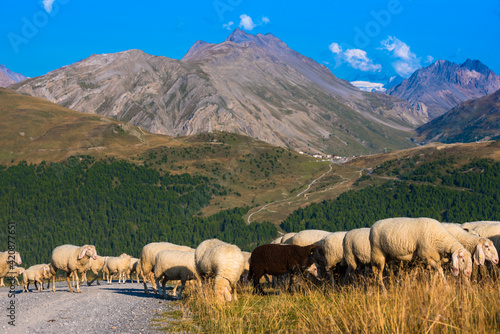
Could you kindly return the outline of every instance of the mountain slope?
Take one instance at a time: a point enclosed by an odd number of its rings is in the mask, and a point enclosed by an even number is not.
[[[13,72],[5,67],[4,65],[0,64],[0,87],[5,87],[12,84],[19,82],[26,79],[26,78],[28,78],[21,74]]]
[[[408,101],[432,119],[443,114],[460,103],[468,100],[478,98],[490,94],[500,89],[500,77],[479,61],[469,59],[460,65],[444,60],[438,60],[429,66],[418,70],[400,84],[388,90],[386,93],[395,96],[399,97]]]
[[[464,142],[464,143],[486,139],[496,139],[500,138],[500,89],[494,93],[480,98],[467,101],[462,103],[441,116],[422,126],[416,129],[419,139],[425,142],[437,141],[445,143]]]
[[[142,127],[152,132],[175,136],[188,135],[217,130],[245,134],[273,144],[310,152],[319,151],[344,155],[357,154],[409,147],[414,145],[409,139],[411,130],[428,120],[420,114],[416,113],[406,101],[383,94],[361,92],[344,80],[339,80],[325,67],[291,49],[273,35],[250,35],[237,29],[221,44],[197,42],[181,60],[152,56],[136,50],[104,55],[94,55],[81,61],[10,87],[22,93],[40,97],[75,110],[113,117]]]

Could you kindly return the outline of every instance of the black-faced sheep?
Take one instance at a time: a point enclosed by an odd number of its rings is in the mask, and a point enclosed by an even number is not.
[[[253,250],[250,260],[250,267],[248,275],[248,280],[253,279],[254,291],[263,294],[263,291],[260,282],[261,277],[265,274],[276,276],[287,273],[291,274],[289,289],[290,291],[293,283],[293,275],[299,272],[303,273],[303,271],[315,263],[324,266],[325,260],[323,249],[317,245],[301,246],[291,245],[268,244],[259,246]]]

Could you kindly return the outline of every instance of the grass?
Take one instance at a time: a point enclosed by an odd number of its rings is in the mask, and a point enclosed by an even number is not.
[[[203,291],[187,289],[181,302],[183,306],[191,311],[191,316],[183,321],[183,330],[188,332],[205,333],[463,333],[500,333],[500,289],[497,282],[486,280],[479,283],[472,283],[469,288],[454,277],[448,277],[448,286],[436,275],[425,270],[417,269],[391,278],[391,283],[386,296],[369,279],[368,283],[359,282],[346,287],[322,289],[305,285],[300,291],[290,294],[283,291],[267,288],[265,296],[253,295],[249,286],[240,287],[238,300],[221,305],[214,302],[214,295],[206,285]],[[164,331],[177,331],[177,327],[171,327],[167,324]]]

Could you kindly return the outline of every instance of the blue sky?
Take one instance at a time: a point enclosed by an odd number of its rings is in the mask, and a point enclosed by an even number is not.
[[[223,41],[237,26],[251,33],[272,33],[297,51],[326,65],[340,78],[374,80],[397,74],[407,76],[417,68],[430,64],[433,60],[444,59],[460,63],[468,58],[480,60],[500,75],[500,0],[461,1],[433,0],[360,0],[298,1],[225,0],[185,1],[74,0],[3,1],[0,16],[0,63],[14,71],[31,77],[41,75],[62,66],[70,64],[94,54],[117,52],[130,49],[140,49],[151,54],[180,59],[197,39],[217,44]]]

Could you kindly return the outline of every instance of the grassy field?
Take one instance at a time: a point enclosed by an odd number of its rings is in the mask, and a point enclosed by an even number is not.
[[[208,286],[203,291],[186,289],[183,299],[178,302],[183,308],[183,312],[159,314],[152,325],[167,332],[216,333],[466,333],[500,333],[500,289],[497,282],[486,280],[468,286],[453,277],[448,277],[448,286],[436,275],[426,270],[418,269],[411,272],[406,272],[390,278],[391,283],[386,297],[371,280],[340,288],[323,288],[307,285],[302,286],[299,291],[290,294],[283,291],[267,288],[265,296],[253,295],[249,286],[241,287],[238,300],[221,305],[214,303],[214,297]]]

